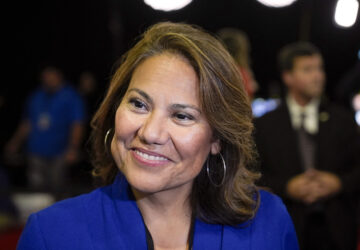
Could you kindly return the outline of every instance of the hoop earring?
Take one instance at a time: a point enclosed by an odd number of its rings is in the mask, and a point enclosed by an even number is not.
[[[227,168],[226,165],[225,161],[221,153],[219,153],[220,157],[222,161],[223,167],[223,176],[221,180],[220,184],[216,184],[212,179],[209,168],[209,156],[206,161],[207,169],[207,173],[210,183],[216,187],[219,187],[223,185],[225,181],[226,173]]]
[[[110,134],[112,130],[111,127],[106,133],[104,139],[104,145],[107,150],[107,141]]]

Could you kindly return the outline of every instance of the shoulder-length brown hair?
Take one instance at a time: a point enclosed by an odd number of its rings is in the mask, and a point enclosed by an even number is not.
[[[228,225],[236,225],[253,217],[260,199],[254,182],[259,178],[259,174],[247,169],[253,164],[255,153],[252,135],[253,128],[251,107],[236,66],[232,58],[217,39],[199,28],[187,24],[164,22],[150,27],[142,36],[139,42],[123,56],[121,62],[112,79],[106,95],[92,121],[92,152],[94,168],[93,175],[101,178],[103,184],[110,184],[116,176],[118,169],[112,158],[110,151],[110,144],[114,128],[107,141],[108,145],[104,146],[104,139],[108,130],[114,127],[115,113],[128,87],[135,68],[144,60],[155,55],[168,52],[183,56],[188,60],[197,73],[199,80],[199,96],[202,109],[215,135],[220,141],[222,154],[226,163],[227,169],[224,183],[219,187],[214,186],[210,181],[206,173],[206,163],[195,180],[191,196],[191,203],[194,214],[204,222]],[[223,170],[222,161],[210,161],[211,169]],[[213,181],[221,182],[222,175],[217,180],[215,175]]]

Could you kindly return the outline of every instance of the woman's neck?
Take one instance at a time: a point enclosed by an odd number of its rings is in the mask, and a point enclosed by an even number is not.
[[[154,243],[155,249],[186,249],[188,241],[191,222],[191,216],[192,212],[190,204],[190,190],[184,190],[176,192],[171,192],[170,190],[159,192],[155,194],[144,194],[134,189],[133,191],[136,201],[143,217],[145,223],[152,237]]]

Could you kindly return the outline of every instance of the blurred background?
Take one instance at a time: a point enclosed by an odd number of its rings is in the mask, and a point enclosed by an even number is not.
[[[221,1],[211,0],[194,0],[182,9],[168,12],[153,9],[142,0],[67,1],[55,1],[18,2],[12,9],[10,19],[5,24],[10,31],[10,36],[6,37],[10,44],[5,50],[11,54],[6,63],[6,83],[1,85],[1,91],[9,114],[7,123],[2,125],[2,133],[7,135],[16,125],[26,97],[38,84],[40,67],[47,62],[55,63],[63,70],[67,79],[74,84],[78,82],[80,73],[86,70],[94,72],[100,87],[99,93],[107,86],[115,61],[134,43],[134,39],[151,24],[165,20],[186,22],[199,25],[209,31],[215,33],[220,29],[226,27],[236,27],[247,33],[251,46],[252,67],[259,86],[258,96],[265,96],[269,95],[269,87],[280,80],[276,65],[276,56],[279,49],[286,44],[298,40],[308,40],[318,46],[323,53],[327,78],[327,92],[331,98],[336,98],[336,90],[341,79],[359,60],[360,38],[360,23],[358,19],[352,27],[344,28],[336,24],[334,17],[337,0],[299,0],[290,5],[281,8],[269,7],[254,0],[225,0]]]
[[[87,102],[88,118],[92,114],[102,97],[111,77],[114,65],[121,55],[134,44],[135,39],[149,26],[160,21],[184,22],[198,25],[216,35],[223,28],[236,28],[246,33],[251,47],[249,56],[252,73],[256,79],[257,89],[253,97],[254,114],[259,116],[276,106],[275,100],[284,93],[276,63],[276,57],[280,48],[289,43],[300,40],[313,42],[321,51],[324,58],[327,81],[326,94],[333,101],[344,106],[354,114],[359,105],[360,80],[354,83],[355,79],[359,79],[360,43],[360,28],[359,13],[355,14],[355,24],[342,26],[335,19],[335,10],[339,0],[298,0],[284,7],[267,6],[255,0],[194,0],[181,9],[168,11],[154,9],[142,0],[106,0],[100,1],[90,0],[84,1],[54,0],[52,1],[36,1],[12,2],[8,10],[10,15],[4,23],[6,32],[3,38],[7,43],[4,48],[6,56],[4,74],[5,78],[0,86],[0,110],[2,119],[0,134],[0,145],[3,151],[5,145],[14,133],[21,119],[26,101],[30,93],[39,85],[40,79],[39,74],[44,65],[55,65],[62,70],[67,82],[80,91],[80,79],[83,72],[90,72],[95,83],[93,91]],[[19,195],[27,194],[27,182],[25,173],[26,163],[21,153],[18,158],[10,161],[1,156],[1,169],[6,177],[2,183],[2,196],[12,197],[7,208],[13,218],[25,217],[32,210],[28,202],[24,205],[29,211],[21,212],[15,200],[25,201]],[[64,197],[72,196],[92,189],[91,180],[89,173],[91,169],[85,151],[81,162],[73,165],[71,171],[71,189],[61,197],[41,196],[29,200],[38,200],[34,206],[35,210]],[[3,226],[2,231],[8,230],[0,240],[5,238],[16,240],[16,235],[21,229],[15,228],[14,232],[9,231],[9,225],[13,225],[5,215],[0,220]],[[354,8],[350,8],[345,16],[351,16]],[[8,249],[4,245],[0,243],[0,249]],[[274,1],[277,5],[283,1]]]

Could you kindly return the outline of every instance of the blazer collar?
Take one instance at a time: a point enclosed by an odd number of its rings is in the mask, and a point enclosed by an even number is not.
[[[119,173],[112,185],[112,198],[115,204],[118,218],[117,223],[118,232],[122,239],[126,239],[126,243],[123,244],[131,247],[127,249],[147,249],[145,225],[142,217],[128,183],[124,176]],[[195,223],[193,245],[194,250],[200,249],[215,250],[222,249],[222,242],[224,227],[221,225],[205,223],[195,218]]]
[[[128,248],[126,249],[147,249],[146,236],[145,225],[141,214],[138,208],[135,200],[129,185],[127,181],[123,175],[119,173],[111,187],[111,194],[113,202],[115,206],[117,218],[114,222],[117,223],[118,232],[121,238],[124,243]]]

